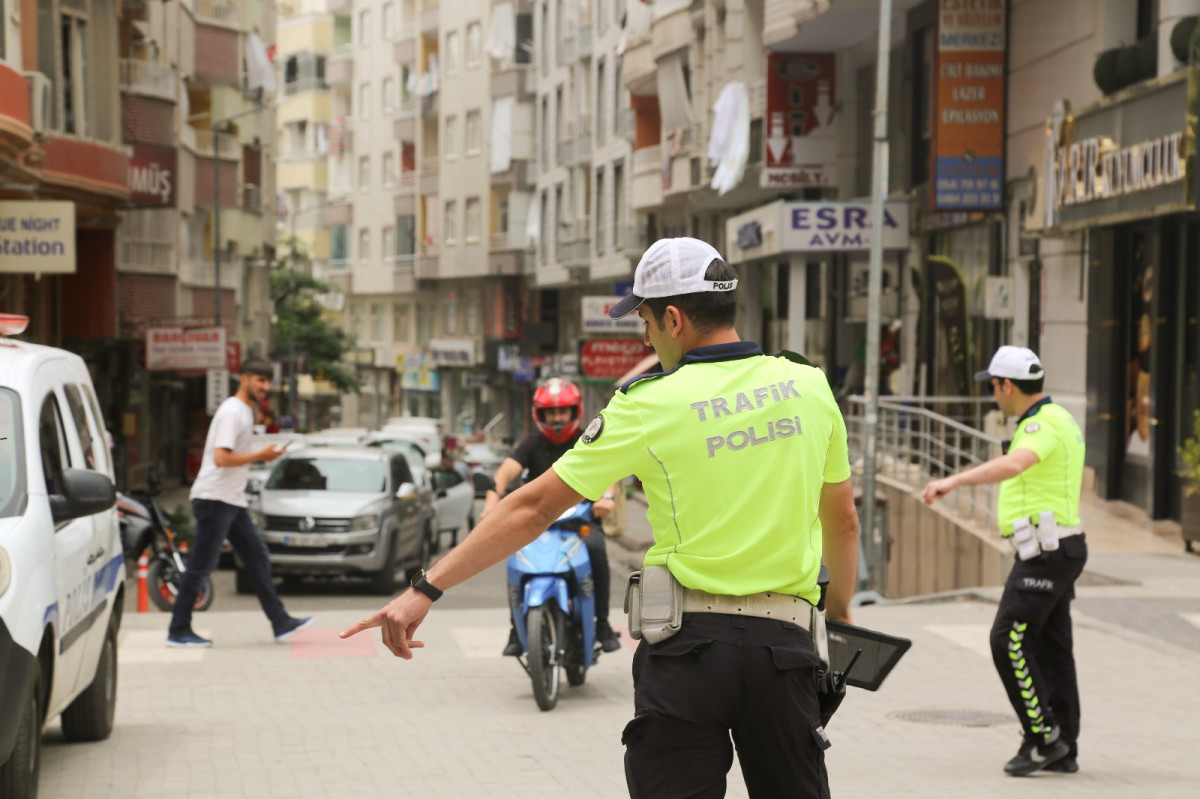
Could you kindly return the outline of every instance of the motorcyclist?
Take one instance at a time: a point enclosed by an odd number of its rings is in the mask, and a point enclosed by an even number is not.
[[[496,489],[488,491],[485,500],[484,516],[507,491],[509,484],[528,469],[528,480],[535,479],[548,469],[559,457],[572,448],[581,435],[582,397],[578,388],[566,379],[552,378],[538,388],[533,397],[532,416],[538,431],[522,440],[502,463],[494,475]],[[611,579],[603,531],[599,530],[582,538],[588,550],[595,587],[596,638],[605,653],[620,649],[620,639],[608,622],[610,585]],[[593,515],[599,519],[609,515],[614,509],[614,495],[619,486],[615,486],[593,504]],[[521,646],[514,624],[503,652],[504,656],[520,656]]]

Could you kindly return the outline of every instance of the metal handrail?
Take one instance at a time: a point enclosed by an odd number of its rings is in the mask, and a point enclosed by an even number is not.
[[[914,398],[886,397],[879,400],[876,465],[878,475],[919,491],[927,482],[973,467],[999,455],[1001,451],[1001,440],[978,429],[926,408],[917,406],[917,402],[971,403],[981,398],[961,397]],[[998,484],[959,487],[940,501],[941,506],[967,523],[986,529],[994,527]],[[852,461],[861,461],[864,444],[865,420],[865,399],[859,395],[848,398],[846,418]]]

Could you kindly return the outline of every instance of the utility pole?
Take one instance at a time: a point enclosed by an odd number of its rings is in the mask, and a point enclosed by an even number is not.
[[[874,120],[873,165],[868,294],[868,304],[864,391],[866,398],[864,425],[864,453],[862,487],[862,537],[874,537],[876,519],[875,496],[879,390],[880,314],[882,278],[884,200],[888,192],[887,104],[888,100],[892,0],[881,0],[880,4]]]

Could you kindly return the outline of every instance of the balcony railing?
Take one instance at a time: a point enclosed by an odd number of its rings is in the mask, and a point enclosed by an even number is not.
[[[636,129],[636,114],[633,109],[624,109],[617,115],[615,136],[630,140],[634,140]]]
[[[350,271],[354,259],[347,257],[331,257],[328,263],[329,272],[346,272]]]
[[[205,23],[235,28],[240,28],[237,4],[229,0],[188,0],[197,21]]]
[[[766,103],[765,78],[759,78],[749,82],[748,88],[750,117],[752,119],[764,118]]]
[[[579,26],[576,35],[576,45],[575,58],[585,58],[591,55],[592,51],[592,27],[590,23],[584,23]]]
[[[292,96],[303,93],[319,91],[328,91],[330,87],[323,78],[310,77],[297,80],[290,82],[284,84],[284,92],[285,96]]]
[[[169,274],[175,272],[174,255],[174,242],[131,238],[118,235],[119,265],[122,269]]]
[[[245,210],[261,213],[263,209],[263,205],[262,188],[258,185],[246,183],[241,185],[240,190],[241,207]]]
[[[121,89],[146,94],[175,101],[177,82],[173,69],[168,65],[147,61],[132,59],[120,59]]]
[[[236,160],[239,154],[238,139],[234,136],[222,133],[213,134],[212,130],[195,128],[189,125],[184,125],[181,130],[181,139],[184,145],[193,150],[197,155]],[[214,153],[214,141],[217,148]]]
[[[208,260],[189,258],[181,262],[180,273],[180,281],[186,283],[198,286],[212,286],[215,282],[215,275],[213,263]]]

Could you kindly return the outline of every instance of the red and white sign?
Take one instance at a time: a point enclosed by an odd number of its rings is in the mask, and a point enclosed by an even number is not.
[[[226,364],[225,368],[233,375],[239,375],[241,364],[241,347],[240,342],[228,342],[226,346]]]
[[[619,320],[608,317],[609,310],[624,298],[617,296],[583,296],[581,300],[581,315],[582,329],[585,334],[612,333],[629,333],[640,334],[643,326],[641,319],[637,314],[631,314]]]
[[[128,182],[131,194],[130,200],[133,205],[143,207],[156,207],[173,206],[175,202],[175,184],[177,180],[177,154],[176,149],[133,142],[129,161]]]
[[[184,328],[178,327],[153,327],[146,330],[146,367],[147,371],[224,369],[228,364],[225,327]]]
[[[765,162],[761,183],[764,188],[815,187],[835,185],[838,179],[837,162],[838,128],[835,71],[835,54],[769,53],[767,57],[766,93]]]
[[[583,342],[579,362],[580,373],[585,380],[602,380],[615,381],[639,363],[652,350],[640,339],[591,339]]]

